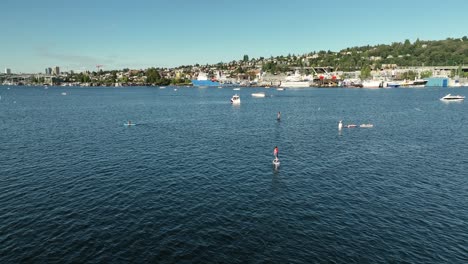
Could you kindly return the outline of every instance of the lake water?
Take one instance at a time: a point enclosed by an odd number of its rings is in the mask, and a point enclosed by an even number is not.
[[[141,87],[119,88],[37,87],[0,87],[0,263],[37,262],[49,263],[90,262],[108,263],[133,262],[177,263],[181,262],[224,263],[305,263],[324,262],[347,263],[391,262],[396,263],[468,263],[468,102],[444,103],[438,99],[448,93],[468,95],[468,88],[376,89],[290,89],[283,91],[260,88],[242,88],[239,92],[228,88],[175,88]],[[374,128],[337,129],[340,118],[346,124],[372,123]],[[274,146],[279,146],[280,167],[275,170],[272,165]],[[228,101],[236,92],[241,96],[241,106],[232,106]],[[266,91],[266,98],[252,98],[250,93]],[[280,122],[275,119],[278,111],[283,115]],[[123,126],[130,119],[136,126]]]

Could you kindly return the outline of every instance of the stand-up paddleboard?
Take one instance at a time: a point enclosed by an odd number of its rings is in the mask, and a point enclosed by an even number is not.
[[[272,163],[275,167],[279,167],[280,165],[280,160],[275,158],[272,162]]]
[[[124,123],[124,126],[134,126],[137,124],[133,123]]]

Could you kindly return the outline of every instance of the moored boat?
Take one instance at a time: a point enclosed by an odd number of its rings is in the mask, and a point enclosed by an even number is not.
[[[193,86],[220,86],[220,83],[215,79],[208,79],[208,77],[206,73],[202,72],[200,72],[196,80],[191,80]]]
[[[379,80],[367,80],[362,82],[362,87],[365,88],[382,88],[383,86],[383,82]]]
[[[311,85],[311,81],[312,77],[310,76],[303,76],[297,71],[293,74],[295,75],[287,76],[285,80],[280,83],[279,87],[298,88],[303,88],[310,87]]]

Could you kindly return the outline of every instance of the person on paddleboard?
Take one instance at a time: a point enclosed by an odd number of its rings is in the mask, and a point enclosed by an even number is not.
[[[279,150],[277,146],[275,146],[274,151],[275,160],[276,159],[278,159]]]

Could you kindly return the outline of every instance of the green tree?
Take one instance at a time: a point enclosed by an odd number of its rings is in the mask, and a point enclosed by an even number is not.
[[[158,71],[154,68],[151,68],[146,71],[146,75],[147,79],[146,78],[147,83],[152,84],[157,84],[161,79],[161,77]]]
[[[428,78],[432,77],[432,71],[424,71],[420,73],[421,78]]]
[[[361,69],[360,78],[362,80],[369,79],[371,76],[371,69],[369,65],[367,65]]]

